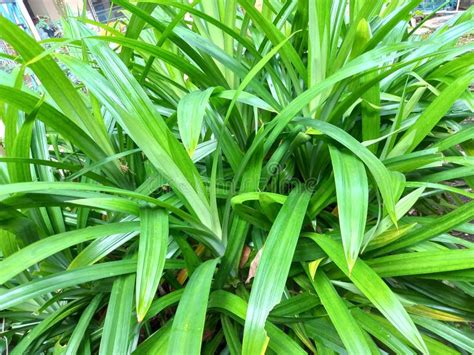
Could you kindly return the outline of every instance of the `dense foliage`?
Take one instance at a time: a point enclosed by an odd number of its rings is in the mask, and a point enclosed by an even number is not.
[[[115,0],[128,15],[125,27],[100,24],[101,36],[91,30],[92,21],[73,16],[64,22],[64,38],[37,42],[5,18],[0,18],[0,38],[15,48],[14,69],[0,73],[0,116],[5,125],[4,156],[0,158],[0,301],[3,349],[13,354],[29,353],[174,354],[370,353],[431,354],[473,353],[474,243],[465,236],[473,233],[474,129],[471,119],[474,102],[469,87],[474,78],[474,45],[459,40],[474,30],[473,9],[459,14],[428,36],[417,35],[409,20],[420,0],[369,0],[265,1],[260,6],[246,0],[212,0],[188,2],[147,1],[140,3]]]

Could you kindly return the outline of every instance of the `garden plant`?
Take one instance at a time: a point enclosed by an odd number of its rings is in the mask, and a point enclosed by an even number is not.
[[[470,87],[474,78],[474,44],[462,39],[472,36],[474,8],[459,13],[430,34],[420,35],[411,19],[421,0],[271,0],[254,2],[247,0],[142,1],[113,0],[123,8],[124,18],[115,23],[97,24],[83,15],[71,15],[63,20],[64,37],[37,41],[19,27],[0,16],[0,36],[17,54],[1,56],[12,64],[0,73],[0,117],[6,129],[0,161],[0,286],[1,351],[11,354],[328,354],[472,354],[474,350],[472,323],[474,316],[474,192],[474,99]]]

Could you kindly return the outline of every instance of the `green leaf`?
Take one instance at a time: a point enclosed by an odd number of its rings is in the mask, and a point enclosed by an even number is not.
[[[372,342],[368,340],[357,322],[352,316],[343,300],[341,299],[336,290],[325,273],[319,270],[316,273],[314,280],[314,287],[320,298],[322,303],[344,344],[349,354],[365,354],[376,346]]]
[[[413,151],[431,131],[439,121],[449,110],[454,103],[467,88],[474,78],[474,76],[471,72],[457,79],[451,84],[431,103],[429,107],[424,110],[422,114],[417,120],[405,133],[389,154],[388,157],[398,156]]]
[[[132,353],[135,355],[146,355],[153,354],[162,355],[166,354],[166,350],[168,347],[171,329],[171,321],[168,321],[165,325],[160,328],[139,345],[137,349]]]
[[[61,18],[63,37],[36,41],[15,24],[0,19],[0,37],[16,54],[0,54],[8,66],[0,71],[0,117],[6,128],[0,155],[0,317],[3,321],[0,352],[57,354],[72,353],[162,354],[168,352],[252,354],[358,353],[435,354],[472,353],[471,328],[474,273],[472,244],[460,234],[472,234],[474,146],[472,124],[473,96],[468,87],[473,68],[474,48],[468,37],[474,28],[472,7],[457,14],[431,34],[415,35],[410,22],[419,0],[354,0],[280,1],[218,0],[183,2],[113,0],[126,15],[113,21],[118,9],[111,9],[106,25],[86,18],[86,6],[79,16]],[[320,232],[315,243],[305,233]],[[307,193],[294,187],[304,183]]]
[[[470,334],[455,327],[456,326],[451,325],[431,319],[426,318],[417,316],[412,316],[415,322],[422,327],[423,327],[452,343],[460,347],[469,353],[472,353],[474,350],[474,340]]]
[[[197,268],[191,277],[180,300],[172,326],[168,346],[167,354],[201,354],[201,346],[208,300],[212,279],[218,260],[217,259],[207,261]]]
[[[415,355],[416,353],[405,343],[406,341],[400,333],[383,318],[363,311],[355,307],[351,311],[354,317],[365,330],[392,350],[398,354],[406,354]]]
[[[243,79],[239,86],[235,92],[227,111],[225,119],[226,123],[230,115],[235,104],[245,89],[252,81],[255,77],[264,67],[278,52],[291,37],[284,39],[279,43],[261,59],[255,65],[247,74]]]
[[[140,211],[140,234],[137,267],[136,293],[137,315],[138,321],[141,322],[145,317],[151,305],[159,284],[164,267],[168,245],[169,226],[168,217],[168,211],[161,209],[142,208]]]
[[[404,335],[404,337],[420,351],[424,353],[428,352],[425,344],[418,330],[402,305],[396,296],[372,268],[360,259],[357,260],[351,272],[347,267],[342,249],[337,243],[326,236],[312,234],[308,236],[317,243],[338,267],[385,317]]]
[[[201,70],[192,65],[181,57],[171,52],[145,42],[122,37],[114,37],[90,36],[89,38],[106,42],[119,44],[124,46],[124,47],[147,53],[172,65],[187,75],[195,81],[200,81],[208,85],[212,85],[213,83],[209,78],[204,75]],[[56,55],[60,58],[66,59],[68,58]]]
[[[437,217],[434,221],[423,226],[422,230],[416,229],[393,243],[379,249],[373,255],[381,255],[396,251],[432,238],[442,233],[449,231],[455,227],[474,218],[474,200],[466,203],[454,210],[440,217]]]
[[[86,308],[81,315],[81,316],[71,335],[67,344],[67,347],[64,353],[66,355],[72,355],[76,354],[78,350],[89,325],[104,295],[100,293],[94,297]]]
[[[297,121],[297,122],[316,129],[322,132],[343,145],[347,148],[362,161],[368,168],[375,180],[383,197],[385,204],[385,208],[394,223],[397,221],[395,210],[395,201],[392,181],[394,180],[390,172],[378,158],[354,138],[341,129],[335,126],[325,122],[317,120],[303,119]]]
[[[135,282],[135,273],[129,275],[121,276],[114,281],[111,292],[103,328],[99,351],[100,355],[113,354],[126,354],[130,352],[130,343],[132,322],[133,301],[133,297]]]
[[[391,255],[373,259],[367,262],[370,267],[381,277],[390,277],[414,275],[418,275],[468,269],[474,268],[474,250],[453,250],[431,251]]]
[[[26,336],[22,338],[16,346],[12,350],[11,355],[22,355],[26,353],[29,353],[28,349],[32,350],[32,344],[45,332],[49,329],[58,324],[61,324],[65,318],[76,312],[83,307],[83,303],[77,302],[66,304],[48,316],[32,329]]]
[[[124,223],[118,223],[92,227],[58,234],[38,241],[23,248],[18,251],[4,260],[0,261],[0,284],[4,284],[22,271],[35,264],[71,246],[90,240],[113,234],[130,232],[139,229],[139,224],[136,222],[128,222]]]
[[[419,199],[423,193],[425,189],[424,187],[420,187],[405,196],[399,200],[395,207],[395,211],[397,220],[400,220],[413,206]],[[393,223],[388,216],[380,221],[377,225],[372,228],[365,234],[364,239],[365,250],[371,250],[372,246],[376,243],[377,239],[380,235],[388,230],[393,224]],[[401,228],[396,230],[401,230]]]
[[[58,272],[43,278],[36,279],[8,290],[0,295],[0,310],[8,309],[36,297],[47,293],[83,283],[135,272],[136,268],[136,262],[131,260],[118,261],[110,262],[79,268],[69,271]]]
[[[16,136],[13,146],[9,155],[20,158],[28,158],[30,154],[34,125],[36,116],[44,100],[44,96],[42,96],[32,111],[27,116]],[[11,180],[13,182],[26,182],[31,181],[31,172],[28,166],[20,164],[13,164],[14,168],[10,170]]]
[[[285,40],[285,36],[269,21],[258,12],[254,5],[245,0],[240,0],[239,3],[243,7],[250,18],[254,21],[255,25],[259,26],[272,43],[276,46],[280,43]],[[282,58],[288,71],[294,79],[295,75],[294,71],[295,69],[305,82],[307,79],[307,72],[302,62],[302,60],[298,55],[291,43],[287,43],[282,49]]]
[[[239,334],[237,329],[228,316],[222,315],[221,318],[221,322],[227,345],[229,347],[229,351],[231,355],[238,355],[242,353],[242,346],[239,338]]]
[[[190,157],[192,157],[197,146],[202,129],[202,125],[206,109],[209,102],[209,99],[215,88],[209,88],[204,91],[195,91],[186,95],[179,101],[177,109],[178,123],[181,139]]]
[[[179,289],[171,292],[153,301],[152,305],[151,305],[148,313],[144,320],[148,320],[153,317],[157,315],[164,309],[179,302],[181,298],[184,291],[184,287],[183,289]]]
[[[85,42],[107,77],[102,76],[91,68],[70,57],[61,57],[62,61],[69,66],[73,73],[79,77],[94,94],[102,104],[110,110],[156,168],[178,192],[188,206],[204,224],[220,236],[220,226],[213,226],[209,205],[204,194],[204,187],[195,167],[186,152],[170,131],[143,89],[116,55],[103,43],[97,40],[87,39]]]
[[[243,299],[238,296],[225,291],[220,290],[212,292],[209,302],[209,308],[216,308],[225,312],[242,323],[246,318],[246,314],[248,310],[248,305]],[[280,351],[286,354],[305,354],[305,352],[298,344],[298,343],[271,322],[267,321],[265,327],[270,339],[269,347],[276,352]]]
[[[260,354],[264,352],[268,343],[268,338],[264,329],[267,316],[274,306],[279,303],[282,295],[292,259],[303,221],[311,195],[309,191],[300,191],[298,187],[292,191],[279,213],[272,227],[265,243],[260,261],[252,287],[244,330],[243,347],[243,354]],[[274,260],[279,260],[277,265]]]
[[[180,209],[165,201],[148,196],[143,194],[128,190],[105,186],[85,183],[57,182],[37,182],[33,183],[19,183],[2,185],[2,195],[5,194],[24,193],[33,192],[55,194],[67,196],[85,197],[82,191],[95,192],[107,192],[113,194],[125,196],[152,204],[166,209],[172,212],[184,220],[192,223],[197,221],[190,216],[190,215]]]
[[[107,157],[106,152],[82,129],[54,107],[46,102],[43,102],[39,108],[36,117],[44,122],[47,126],[51,128],[66,139],[72,141],[92,159],[96,161],[101,161]],[[35,108],[40,98],[20,90],[2,85],[0,85],[0,101],[5,102],[27,113],[31,113]],[[116,167],[107,166],[103,168],[118,182],[123,182],[123,177]]]
[[[363,243],[368,207],[368,182],[364,166],[360,161],[351,154],[339,151],[336,147],[330,146],[329,149],[334,172],[334,176],[336,188],[338,213],[342,240],[349,271],[351,270],[359,254]]]
[[[84,102],[57,63],[52,59],[50,55],[46,55],[29,66],[41,81],[41,83],[47,90],[55,102],[67,116],[71,120],[90,133],[99,146],[103,147],[108,154],[113,154],[113,150],[110,142],[107,136],[103,122],[94,119]],[[29,61],[43,54],[45,51],[37,42],[24,31],[15,24],[9,21],[4,17],[0,17],[0,26],[2,30],[0,33],[0,37],[10,44],[22,57],[24,61]]]

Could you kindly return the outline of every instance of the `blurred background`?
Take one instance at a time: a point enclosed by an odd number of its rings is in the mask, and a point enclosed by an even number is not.
[[[60,36],[61,33],[59,19],[68,11],[78,14],[84,11],[84,4],[86,4],[86,16],[92,20],[104,23],[113,21],[122,16],[119,7],[113,5],[110,0],[6,0],[0,0],[0,14],[17,24],[38,39],[41,39]]]

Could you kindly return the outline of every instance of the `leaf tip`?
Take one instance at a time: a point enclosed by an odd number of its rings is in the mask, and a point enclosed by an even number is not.
[[[266,335],[261,354],[264,355],[268,346],[270,338]]]
[[[187,152],[190,158],[192,158],[194,154],[195,149],[194,147],[190,147],[186,149]]]
[[[347,263],[348,267],[349,275],[353,274],[352,273],[353,268],[357,260],[357,258],[348,257],[347,259]]]
[[[138,323],[141,323],[144,319],[146,315],[147,311],[148,310],[143,310],[142,307],[137,307],[137,319]]]

